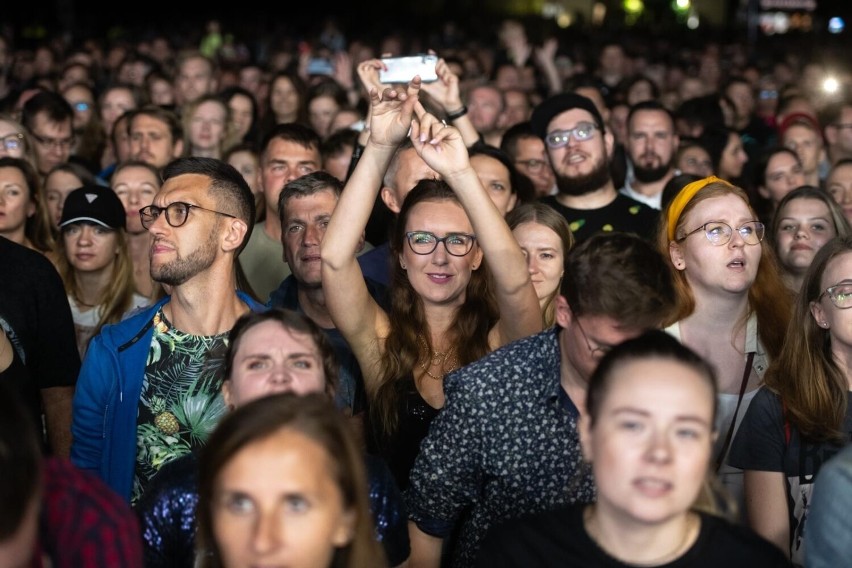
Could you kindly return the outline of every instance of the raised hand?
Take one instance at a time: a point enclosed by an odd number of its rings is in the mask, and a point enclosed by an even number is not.
[[[457,174],[471,167],[469,160],[468,151],[458,130],[426,111],[424,107],[418,102],[415,108],[416,119],[412,124],[410,136],[415,149],[425,162],[449,182]]]
[[[370,142],[379,146],[398,146],[408,134],[411,129],[415,105],[419,103],[418,97],[421,85],[420,76],[415,76],[408,84],[406,88],[385,87],[381,92],[375,87],[370,90],[371,111],[370,124]]]

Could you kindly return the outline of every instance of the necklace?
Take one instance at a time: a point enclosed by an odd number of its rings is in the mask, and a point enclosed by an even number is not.
[[[692,512],[688,513],[684,525],[683,536],[675,548],[657,558],[640,562],[634,560],[616,556],[608,547],[604,546],[605,536],[600,533],[593,505],[585,510],[583,515],[585,528],[588,535],[604,552],[623,562],[628,562],[632,565],[653,567],[667,564],[683,555],[695,541],[696,531],[700,529],[699,516]]]
[[[428,353],[427,359],[429,360],[429,365],[425,360],[421,360],[420,366],[427,376],[435,380],[441,381],[446,374],[458,368],[459,364],[458,357],[454,355],[455,347],[452,347],[446,351],[431,351],[425,339],[421,334],[418,338],[423,350]],[[439,375],[434,374],[429,370],[433,367],[438,367],[443,373]]]

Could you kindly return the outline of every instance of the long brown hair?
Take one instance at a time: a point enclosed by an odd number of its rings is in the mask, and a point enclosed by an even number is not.
[[[296,431],[323,447],[331,467],[330,473],[342,495],[344,509],[353,513],[354,518],[352,539],[348,545],[336,549],[332,564],[333,568],[387,567],[383,551],[374,536],[374,524],[369,506],[367,478],[363,455],[346,420],[324,393],[301,395],[282,393],[262,397],[246,404],[227,414],[215,429],[200,455],[196,545],[199,566],[203,568],[223,568],[221,554],[213,533],[213,506],[217,483],[222,471],[237,454],[247,447],[285,430]]]
[[[29,200],[35,205],[35,213],[26,219],[24,232],[25,236],[31,243],[34,248],[44,253],[52,253],[56,245],[51,232],[52,224],[49,219],[46,202],[43,194],[41,182],[36,169],[26,159],[0,156],[0,168],[16,168],[23,174],[27,187]]]
[[[100,301],[97,307],[99,318],[92,337],[98,334],[104,325],[121,321],[122,317],[133,305],[133,298],[135,291],[135,283],[133,277],[133,267],[126,240],[126,234],[124,228],[111,229],[116,235],[116,245],[118,250],[113,263],[112,272],[107,285],[99,296]],[[59,236],[57,250],[57,266],[61,275],[66,293],[79,301],[82,295],[75,276],[76,269],[69,263],[64,237]]]
[[[818,301],[823,293],[821,280],[827,266],[836,257],[852,251],[852,237],[836,237],[828,242],[818,251],[805,275],[802,288],[796,299],[793,315],[786,329],[786,340],[779,356],[772,362],[765,376],[765,385],[778,393],[785,407],[785,418],[797,428],[803,439],[813,442],[841,442],[846,436],[841,430],[847,408],[848,383],[845,375],[833,359],[830,331],[819,326],[810,311],[810,304]]]
[[[393,432],[397,424],[396,406],[398,381],[413,374],[416,365],[429,356],[422,350],[422,341],[426,343],[427,349],[432,350],[431,337],[421,298],[411,285],[405,271],[396,260],[401,255],[406,241],[405,228],[412,209],[421,202],[449,202],[459,204],[458,198],[446,182],[433,179],[423,179],[409,192],[404,201],[389,242],[392,269],[389,293],[390,298],[389,331],[381,357],[380,384],[370,411],[382,426],[386,434]],[[466,291],[465,301],[458,309],[448,332],[450,344],[455,345],[460,365],[466,365],[489,353],[488,334],[499,318],[499,309],[489,284],[490,277],[484,258],[481,266],[472,272]]]
[[[758,334],[771,359],[777,358],[781,353],[785,330],[790,319],[791,309],[791,300],[780,275],[779,265],[773,247],[768,243],[761,243],[761,257],[756,277],[748,292],[749,312],[738,325],[744,325],[751,312],[757,314]],[[670,325],[691,315],[695,308],[695,298],[684,271],[676,270],[671,266],[670,245],[668,234],[669,216],[673,214],[671,204],[661,218],[657,233],[657,241],[658,249],[668,261],[673,273],[676,306],[672,316],[664,325]],[[700,203],[709,199],[733,194],[743,200],[754,219],[758,218],[744,190],[724,182],[711,182],[699,190],[684,207],[677,219],[674,233],[677,239],[687,231],[683,224],[688,213]]]

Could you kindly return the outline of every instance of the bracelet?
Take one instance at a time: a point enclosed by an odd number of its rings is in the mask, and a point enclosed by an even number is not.
[[[460,118],[468,113],[468,108],[463,105],[460,109],[453,112],[447,113],[446,120],[452,122],[457,119]]]

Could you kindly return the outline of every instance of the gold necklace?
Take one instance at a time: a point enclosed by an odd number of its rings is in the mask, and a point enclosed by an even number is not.
[[[420,334],[418,338],[424,350],[428,353],[427,358],[430,362],[428,366],[425,360],[421,360],[420,366],[427,376],[435,380],[442,381],[446,374],[458,368],[459,361],[457,356],[452,356],[456,349],[452,347],[446,351],[432,351],[429,347],[424,337]],[[433,366],[437,367],[444,372],[440,375],[435,375],[430,370]]]
[[[628,562],[637,566],[659,566],[672,562],[684,554],[692,545],[694,541],[694,533],[696,529],[700,529],[700,518],[695,512],[689,512],[685,522],[683,537],[675,549],[653,560],[637,563],[634,561],[617,557],[604,546],[603,542],[604,538],[600,532],[592,505],[585,510],[583,515],[585,528],[588,535],[598,546],[608,554],[620,560]]]

